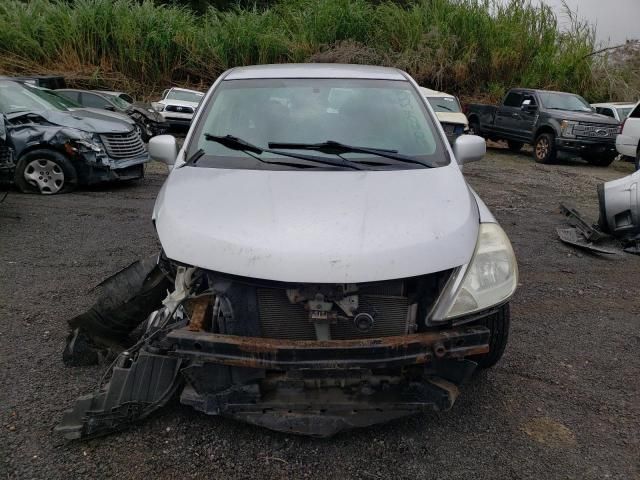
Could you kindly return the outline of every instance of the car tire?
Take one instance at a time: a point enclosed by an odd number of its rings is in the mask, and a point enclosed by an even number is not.
[[[469,357],[469,359],[477,362],[479,368],[484,369],[492,367],[502,358],[508,342],[510,323],[510,308],[509,304],[505,304],[496,312],[482,319],[477,325],[486,327],[490,330],[489,347],[490,349],[488,353]]]
[[[615,154],[603,154],[601,155],[585,155],[583,158],[592,165],[600,167],[608,167],[615,159],[617,155]]]
[[[470,120],[468,133],[472,135],[482,136],[482,134],[479,121],[475,117]]]
[[[535,162],[543,164],[551,164],[555,162],[557,158],[557,150],[555,144],[555,135],[548,133],[541,133],[535,140],[533,148]]]
[[[518,152],[523,148],[524,144],[523,142],[509,140],[507,141],[508,147],[508,149],[513,152]]]
[[[21,157],[17,163],[14,175],[14,181],[19,190],[25,193],[55,194],[62,193],[67,193],[75,189],[77,185],[77,171],[69,159],[57,151],[45,149],[39,149],[29,152]]]

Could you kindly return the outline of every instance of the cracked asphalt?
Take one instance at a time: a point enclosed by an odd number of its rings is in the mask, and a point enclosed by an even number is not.
[[[510,343],[500,365],[475,377],[465,388],[451,412],[423,414],[376,427],[344,433],[333,438],[321,440],[283,435],[227,419],[204,416],[174,402],[145,422],[125,432],[86,442],[66,442],[51,430],[77,396],[92,391],[102,371],[100,367],[66,368],[60,360],[67,332],[65,320],[87,308],[93,300],[88,290],[114,271],[158,249],[150,217],[155,196],[165,177],[162,165],[151,164],[142,183],[102,187],[48,198],[11,191],[0,207],[0,323],[2,327],[0,354],[0,478],[15,479],[147,478],[410,479],[640,479],[640,257],[625,255],[610,259],[577,251],[557,241],[555,227],[565,223],[557,208],[560,201],[569,201],[594,221],[597,217],[597,183],[630,174],[633,166],[618,162],[606,169],[592,167],[578,161],[549,166],[535,164],[528,154],[514,154],[494,147],[483,161],[465,167],[465,174],[510,235],[519,260],[521,285],[512,303],[513,320]]]

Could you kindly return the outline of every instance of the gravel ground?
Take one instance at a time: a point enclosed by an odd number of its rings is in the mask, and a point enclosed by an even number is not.
[[[555,166],[536,165],[529,156],[493,149],[483,161],[465,168],[465,174],[509,233],[520,262],[521,285],[513,301],[512,338],[502,363],[477,377],[465,388],[451,412],[425,414],[323,440],[287,436],[226,419],[204,416],[176,403],[169,406],[135,429],[88,442],[66,442],[51,431],[63,412],[80,395],[93,389],[101,371],[99,367],[65,368],[60,360],[67,330],[64,320],[90,306],[89,289],[110,273],[159,248],[149,219],[155,196],[164,179],[163,166],[151,164],[143,183],[80,191],[73,194],[49,197],[11,193],[0,206],[0,320],[4,328],[0,353],[0,478],[232,478],[493,479],[640,479],[640,381],[640,338],[639,257],[602,258],[573,250],[557,241],[554,227],[564,223],[556,208],[560,200],[569,200],[595,220],[597,213],[596,184],[631,173],[631,165],[618,163],[607,169],[594,168],[578,162]]]

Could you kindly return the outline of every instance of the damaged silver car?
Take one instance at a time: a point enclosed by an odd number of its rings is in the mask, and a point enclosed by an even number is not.
[[[48,194],[68,192],[78,186],[116,180],[132,180],[144,177],[144,164],[150,159],[139,133],[131,123],[94,111],[69,108],[61,102],[56,102],[54,96],[17,82],[0,80],[0,128],[3,132],[2,148],[6,153],[0,154],[0,174],[5,182],[13,182],[21,191]]]
[[[154,204],[153,219],[163,251],[158,257],[135,263],[101,284],[101,297],[91,310],[74,318],[64,360],[71,365],[108,359],[112,351],[122,349],[113,362],[108,383],[98,391],[80,398],[56,429],[68,438],[85,438],[115,431],[147,416],[177,395],[182,403],[207,414],[231,417],[275,430],[314,436],[329,436],[346,429],[371,425],[429,409],[451,409],[461,386],[477,367],[489,368],[501,358],[507,342],[510,319],[509,301],[517,286],[517,263],[508,237],[462,175],[460,165],[482,158],[486,145],[482,138],[462,134],[450,148],[442,127],[412,78],[397,69],[361,66],[314,64],[244,67],[225,72],[209,90],[179,153],[173,136],[159,136],[150,140],[150,155],[169,164],[171,171]]]

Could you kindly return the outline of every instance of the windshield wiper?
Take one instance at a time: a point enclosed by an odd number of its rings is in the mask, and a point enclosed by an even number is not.
[[[269,148],[310,150],[322,152],[323,153],[339,155],[347,153],[359,153],[370,154],[400,161],[400,162],[416,164],[426,167],[431,168],[431,166],[414,158],[398,153],[397,150],[390,150],[366,147],[353,146],[330,140],[321,143],[309,144],[297,143],[269,142]]]
[[[265,159],[256,156],[266,152],[292,158],[314,162],[332,166],[345,167],[357,170],[363,170],[362,166],[345,159],[337,160],[332,159],[293,153],[279,151],[277,150],[260,148],[240,138],[231,135],[219,136],[205,133],[204,138],[208,141],[212,141],[220,144],[231,150],[242,151],[250,155],[263,163],[288,165],[293,166],[301,166],[297,164]]]

